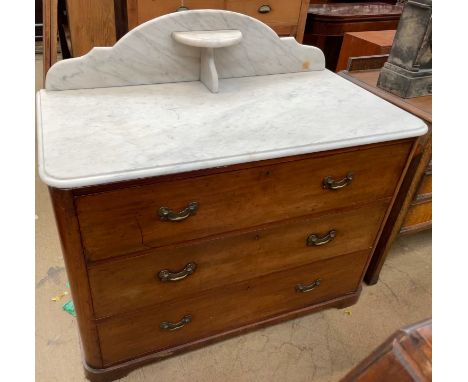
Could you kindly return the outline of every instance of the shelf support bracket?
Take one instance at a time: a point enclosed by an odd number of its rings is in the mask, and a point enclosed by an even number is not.
[[[178,32],[173,32],[172,37],[177,41],[185,45],[197,47],[201,48],[200,57],[200,81],[213,93],[218,93],[219,89],[219,81],[218,74],[215,63],[214,52],[214,48],[228,47],[239,43],[242,38],[242,33],[238,30],[218,30],[214,31],[200,31]]]

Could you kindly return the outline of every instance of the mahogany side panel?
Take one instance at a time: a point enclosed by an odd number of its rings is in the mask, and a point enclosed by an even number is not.
[[[387,257],[391,246],[397,237],[404,222],[415,195],[418,189],[419,183],[414,181],[414,179],[421,179],[431,158],[432,152],[432,130],[430,130],[426,137],[420,138],[426,140],[426,145],[423,152],[414,156],[395,201],[395,206],[391,211],[376,247],[365,277],[365,282],[370,285],[376,284],[379,278],[380,272]]]
[[[74,201],[72,192],[68,190],[61,190],[53,188],[49,188],[52,203],[61,243],[63,255],[71,292],[76,312],[84,358],[87,364],[93,367],[98,368],[103,366],[101,355],[99,339],[97,328],[94,319],[93,306],[85,260],[81,243],[80,232],[77,218],[75,212]]]

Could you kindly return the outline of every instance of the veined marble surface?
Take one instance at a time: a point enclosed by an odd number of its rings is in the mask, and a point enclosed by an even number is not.
[[[60,91],[41,90],[38,94],[38,131],[40,176],[47,185],[62,188],[76,187],[224,166],[239,163],[328,150],[423,135],[428,127],[419,119],[327,70],[306,72],[219,80],[220,92],[216,94],[210,93],[200,81],[168,84]]]
[[[195,81],[200,79],[200,48],[181,44],[172,38],[172,32],[234,30],[239,30],[243,38],[237,45],[218,48],[215,53],[216,66],[219,78],[243,77],[307,71],[325,69],[325,60],[322,51],[315,47],[298,44],[293,37],[280,38],[269,26],[249,16],[224,10],[192,10],[165,15],[142,24],[132,30],[123,37],[112,47],[96,47],[85,56],[59,61],[51,67],[46,78],[46,90],[61,90],[166,83],[186,81]]]

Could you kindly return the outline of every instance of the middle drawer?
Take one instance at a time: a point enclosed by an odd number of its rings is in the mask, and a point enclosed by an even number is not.
[[[303,265],[315,261],[361,250],[371,248],[387,207],[387,202],[377,202],[361,208],[334,215],[292,221],[265,229],[200,242],[196,244],[157,249],[136,257],[122,259],[90,266],[89,275],[96,318],[113,315],[168,301],[186,297],[210,289],[261,276],[269,273]]]

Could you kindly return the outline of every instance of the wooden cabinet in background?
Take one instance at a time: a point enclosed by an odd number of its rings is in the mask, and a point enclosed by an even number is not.
[[[347,32],[386,30],[396,29],[402,12],[402,7],[378,2],[373,3],[363,3],[311,4],[309,8],[305,28],[303,44],[315,46],[321,49],[324,53],[326,60],[326,67],[330,70],[335,71],[336,69],[344,35]]]
[[[193,10],[194,9],[223,9],[225,1],[223,0],[183,0],[185,1],[175,0],[126,0],[128,20],[128,30],[132,29],[142,23],[157,17],[170,13],[187,9]]]
[[[347,69],[348,58],[353,57],[380,55],[389,54],[390,50],[392,46],[396,30],[384,30],[380,31],[373,31],[353,32],[345,33],[336,69],[336,72]]]
[[[80,56],[86,53],[94,46],[112,46],[116,41],[116,30],[115,23],[114,0],[66,0],[67,12],[71,43],[72,47],[71,52],[74,57]]]
[[[101,0],[97,1],[89,0],[66,0],[73,57],[82,56],[96,46],[111,46],[128,31],[149,20],[170,13],[190,9],[223,9],[243,13],[258,19],[267,24],[281,36],[294,36],[298,42],[302,42],[309,0]]]
[[[373,382],[377,381],[382,382],[427,382],[432,381],[432,320],[430,319],[401,329],[393,335],[364,360],[346,375],[340,382]]]

